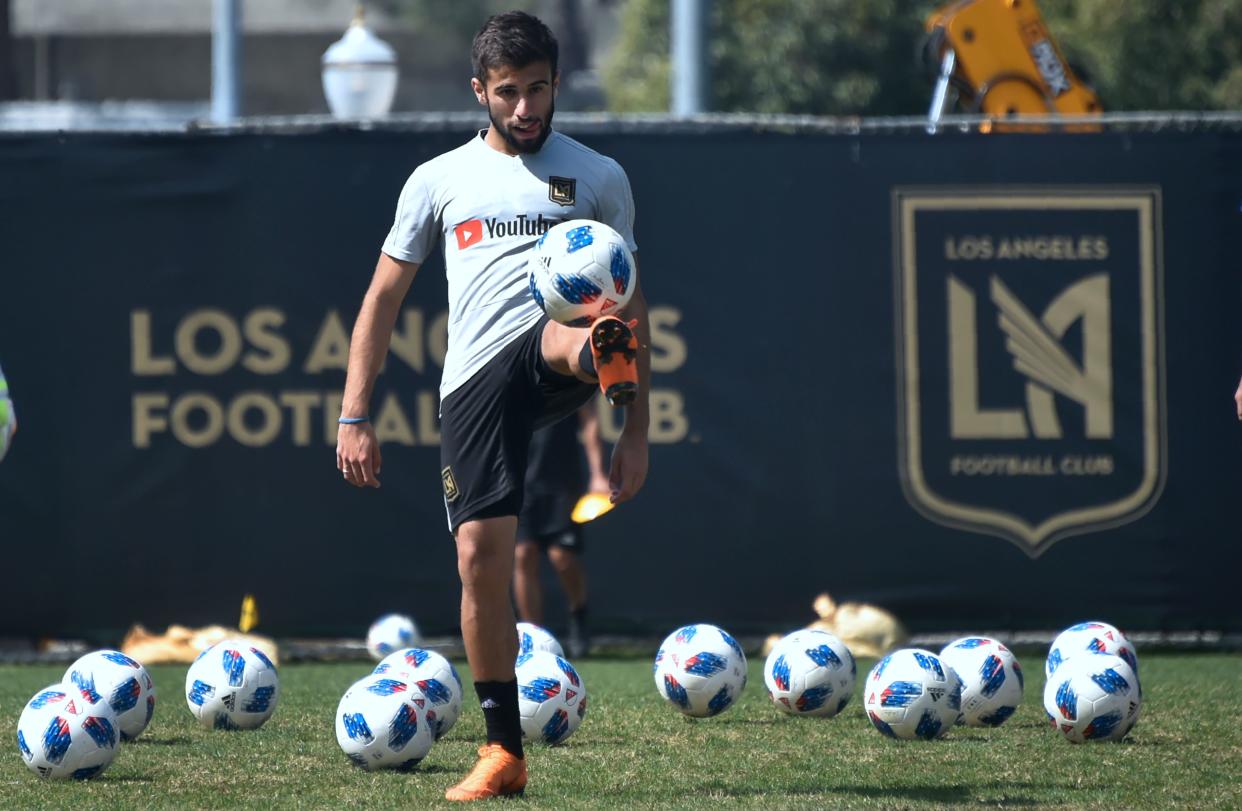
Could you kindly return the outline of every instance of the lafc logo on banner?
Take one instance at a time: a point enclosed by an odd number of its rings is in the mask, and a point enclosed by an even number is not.
[[[901,189],[894,191],[899,379],[900,475],[908,501],[925,516],[940,523],[1005,537],[1035,556],[1059,539],[1122,524],[1143,515],[1159,497],[1165,473],[1164,389],[1159,191],[1080,188],[1025,190],[983,189]]]

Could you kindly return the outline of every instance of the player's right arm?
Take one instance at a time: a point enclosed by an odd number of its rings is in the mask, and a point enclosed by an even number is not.
[[[392,333],[401,305],[419,267],[417,263],[401,261],[381,252],[370,286],[365,296],[353,329],[341,414],[342,418],[370,417],[369,405],[375,380],[388,349]],[[337,449],[337,466],[346,481],[356,486],[380,487],[381,454],[372,423],[338,424]]]

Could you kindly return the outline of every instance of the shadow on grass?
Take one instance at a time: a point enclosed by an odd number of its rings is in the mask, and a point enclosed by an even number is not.
[[[935,740],[935,744],[939,746],[950,745],[991,745],[995,742],[985,736],[969,736],[961,734],[959,730],[957,734],[951,729],[945,738]]]
[[[743,725],[748,727],[772,725],[790,723],[799,723],[803,720],[778,716],[755,718],[734,716],[703,718],[685,717],[685,722],[691,726],[703,723],[709,724],[714,727],[719,726]]]
[[[1047,800],[1028,796],[978,797],[979,786],[954,785],[946,786],[911,786],[881,787],[873,785],[839,786],[824,789],[827,794],[848,794],[867,798],[931,802],[955,806],[984,803],[991,807],[1024,807],[1047,806]],[[1011,789],[1018,790],[1035,788],[1044,790],[1048,787],[1025,783],[1008,783],[986,786],[987,794]]]
[[[411,773],[424,774],[439,774],[453,772],[459,772],[461,769],[452,769],[446,766],[433,764],[429,765],[421,764],[414,768]]]
[[[818,795],[851,795],[862,798],[896,801],[907,803],[922,802],[941,804],[955,807],[984,804],[990,807],[1046,807],[1049,799],[1029,796],[1029,791],[1046,792],[1050,786],[1044,784],[1008,782],[984,785],[915,786],[839,785],[806,785],[755,788],[751,789],[717,784],[702,786],[705,793],[719,793],[734,797],[763,794],[785,796]]]
[[[125,743],[126,746],[140,747],[145,746],[178,746],[190,743],[190,739],[186,737],[156,738],[150,737],[139,737],[136,739]]]

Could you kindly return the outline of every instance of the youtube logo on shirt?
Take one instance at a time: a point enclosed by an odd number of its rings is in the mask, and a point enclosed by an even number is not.
[[[454,230],[457,240],[458,249],[463,250],[481,241],[483,234],[483,225],[480,219],[472,219],[455,226]]]
[[[481,242],[485,235],[488,239],[520,237],[540,236],[562,220],[555,218],[548,218],[540,214],[535,215],[519,214],[514,219],[502,221],[497,218],[476,218],[460,223],[453,228],[459,251],[464,250]]]

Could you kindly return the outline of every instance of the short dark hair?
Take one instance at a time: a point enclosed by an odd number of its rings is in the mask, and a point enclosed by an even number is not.
[[[472,67],[476,78],[485,85],[489,70],[503,66],[519,69],[542,60],[548,62],[553,76],[557,73],[559,48],[556,38],[544,23],[532,15],[521,11],[510,11],[489,17],[473,39],[472,54]]]

